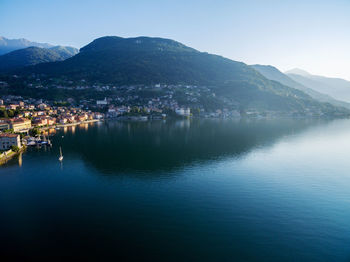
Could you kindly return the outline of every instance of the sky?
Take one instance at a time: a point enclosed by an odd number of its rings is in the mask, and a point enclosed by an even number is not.
[[[249,64],[267,64],[275,66],[282,71],[294,68],[301,68],[313,74],[350,79],[350,0],[302,0],[247,0],[243,1],[227,0],[178,0],[174,1],[162,0],[103,0],[97,1],[81,0],[0,0],[0,35],[9,38],[25,38],[32,41],[73,46],[79,48],[99,37],[113,35],[125,37],[146,36],[153,36],[173,39],[199,50],[220,55]]]

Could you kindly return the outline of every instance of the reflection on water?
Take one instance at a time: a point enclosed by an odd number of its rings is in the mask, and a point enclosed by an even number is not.
[[[18,164],[21,168],[22,164],[22,154],[24,153],[20,153],[18,157]]]
[[[309,127],[323,122],[315,120],[304,120],[300,121],[290,120],[233,121],[211,120],[178,120],[180,121],[129,122],[112,121],[91,126],[88,130],[87,126],[71,127],[64,131],[65,135],[63,140],[58,136],[53,140],[54,144],[62,146],[67,154],[76,154],[83,158],[86,163],[106,174],[113,174],[133,172],[156,172],[181,168],[194,163],[199,163],[227,157],[238,157],[258,147],[268,146],[283,136],[294,134],[302,131]]]
[[[39,152],[58,151],[60,145],[68,158],[78,156],[83,159],[86,164],[105,174],[110,174],[147,172],[155,174],[164,171],[169,171],[184,168],[188,165],[204,163],[230,157],[237,158],[255,149],[271,145],[283,137],[300,133],[310,128],[325,124],[326,120],[295,120],[291,119],[267,120],[196,120],[187,119],[174,121],[152,121],[147,122],[111,121],[77,125],[79,126],[66,126],[59,130],[50,129],[45,132],[49,136],[54,145],[53,149],[42,145]],[[30,154],[38,149],[31,149],[25,154]]]
[[[350,257],[350,214],[349,203],[350,181],[349,173],[350,137],[350,120],[325,121],[321,120],[255,120],[249,121],[195,120],[180,121],[126,122],[113,121],[65,128],[52,137],[53,147],[30,148],[22,155],[0,168],[0,254],[0,258],[7,257],[20,261],[51,261],[54,253],[62,262],[70,258],[82,258],[88,261],[268,261],[347,261]],[[58,161],[60,145],[64,156],[63,164]]]

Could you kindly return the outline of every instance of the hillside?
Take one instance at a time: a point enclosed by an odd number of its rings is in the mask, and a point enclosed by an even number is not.
[[[287,75],[283,73],[276,68],[272,66],[268,65],[252,65],[253,68],[262,74],[262,75],[271,80],[277,81],[284,85],[300,90],[311,96],[313,98],[321,102],[326,102],[331,104],[335,106],[341,106],[350,109],[350,103],[343,102],[335,99],[328,95],[319,92],[305,86],[295,81]],[[298,71],[294,70],[293,72],[303,73],[303,75],[308,75],[308,73],[304,71],[300,70]]]
[[[338,78],[332,78],[315,75],[307,74],[297,74],[297,71],[290,71],[286,73],[289,77],[305,86],[314,90],[331,96],[336,99],[341,101],[350,102],[350,81]]]
[[[70,57],[74,54],[74,50],[63,47],[58,46],[49,49],[45,48],[34,47],[30,47],[23,49],[13,51],[4,55],[0,56],[0,71],[6,71],[15,69],[27,66],[35,65],[41,63],[49,62],[60,61],[64,60]]]
[[[233,61],[222,57],[200,52],[174,41],[166,39],[141,37],[136,38],[104,37],[96,40],[81,49],[79,54],[61,63],[57,63],[43,66],[37,66],[31,71],[56,75],[68,74],[71,78],[78,79],[83,79],[108,83],[125,84],[150,84],[154,83],[183,84],[211,84],[233,80],[254,78],[257,72],[251,69],[243,63]]]
[[[87,83],[101,83],[126,86],[135,85],[153,85],[159,83],[169,85],[186,85],[209,86],[218,101],[217,106],[222,108],[228,105],[242,108],[294,112],[321,112],[325,113],[343,111],[328,104],[322,104],[314,100],[310,96],[299,90],[282,85],[278,82],[269,80],[251,67],[241,62],[234,61],[223,57],[198,51],[173,40],[147,37],[125,38],[109,36],[97,39],[79,50],[78,54],[61,62],[40,64],[17,71],[18,74],[26,75],[39,74],[44,77],[59,79],[69,79],[76,82],[83,80]]]
[[[71,57],[75,55],[79,52],[79,50],[73,47],[67,46],[53,46],[55,47],[50,47],[49,49],[56,52],[58,54],[59,54],[62,59],[60,60],[64,60]]]

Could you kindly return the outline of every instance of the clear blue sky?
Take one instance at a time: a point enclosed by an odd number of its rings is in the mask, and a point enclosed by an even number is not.
[[[199,50],[217,54],[250,64],[271,64],[282,70],[298,67],[315,74],[342,77],[350,80],[350,0],[337,0],[321,1],[307,0],[301,1],[279,0],[248,0],[244,1],[204,0],[199,1],[183,0],[170,1],[164,0],[145,0],[141,1],[129,0],[122,1],[114,0],[101,1],[57,0],[0,0],[0,35],[10,38],[25,38],[34,41],[81,47],[98,37],[108,35],[116,35],[125,37],[136,36],[156,36],[174,39]]]

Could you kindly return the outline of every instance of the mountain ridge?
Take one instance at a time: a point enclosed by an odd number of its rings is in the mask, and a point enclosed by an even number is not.
[[[285,85],[302,91],[309,95],[313,98],[321,102],[326,102],[336,106],[341,106],[350,109],[350,103],[334,99],[334,98],[329,95],[322,93],[319,92],[309,87],[307,87],[296,81],[291,78],[287,75],[283,73],[275,67],[270,65],[261,65],[257,64],[255,65],[251,65],[251,66],[262,74],[267,78],[271,80],[277,81]],[[302,71],[305,72],[307,71]]]
[[[4,55],[5,54],[16,50],[23,49],[29,47],[51,48],[54,48],[61,45],[55,45],[47,43],[41,43],[28,40],[24,38],[13,39],[9,39],[3,36],[0,36],[0,55]],[[70,46],[61,46],[67,48],[72,48],[77,50],[79,50],[75,48]]]
[[[0,71],[6,71],[13,70],[24,67],[34,65],[41,63],[60,61],[64,60],[70,57],[75,53],[75,49],[68,49],[64,47],[56,46],[55,47],[47,48],[33,47],[29,47],[22,49],[15,50],[9,53],[0,56]]]
[[[210,88],[214,95],[230,107],[239,108],[293,112],[316,112],[320,114],[340,111],[344,113],[344,109],[340,109],[329,104],[323,104],[313,99],[302,91],[284,85],[278,82],[269,80],[253,68],[242,62],[238,62],[218,55],[202,52],[170,39],[151,37],[141,37],[125,38],[113,36],[109,36],[96,39],[80,49],[79,53],[67,60],[34,65],[16,71],[17,75],[27,76],[38,75],[42,79],[68,80],[73,83],[79,83],[83,80],[85,84],[110,84],[118,86],[145,85],[154,85],[159,83],[167,85],[183,85],[202,86]]]
[[[310,75],[304,75],[288,73],[287,75],[293,80],[298,82],[307,87],[328,95],[336,99],[341,101],[350,102],[350,81],[344,79],[327,77],[316,75],[308,74]]]

